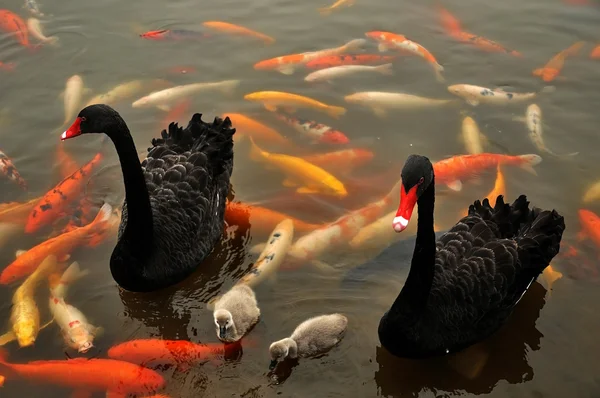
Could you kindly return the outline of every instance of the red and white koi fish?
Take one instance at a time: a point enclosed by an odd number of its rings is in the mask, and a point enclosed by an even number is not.
[[[532,166],[539,164],[543,159],[539,156],[534,154],[518,155],[514,156],[510,155],[486,153],[471,155],[462,155],[456,156],[440,161],[433,163],[436,179],[436,183],[444,184],[454,191],[459,191],[463,188],[461,180],[477,177],[483,171],[491,168],[495,168],[499,165],[512,165],[517,166],[537,176],[537,174]]]
[[[329,126],[309,120],[300,119],[295,117],[284,115],[280,113],[275,113],[277,118],[293,128],[301,134],[311,138],[315,142],[330,144],[346,144],[350,141],[344,133]]]
[[[288,253],[291,257],[301,260],[313,260],[313,264],[319,265],[318,259],[325,251],[334,250],[351,241],[360,231],[364,227],[372,223],[384,214],[387,210],[396,200],[398,196],[400,182],[398,182],[386,196],[382,199],[341,217],[337,220],[318,229],[298,239],[294,244]]]
[[[0,151],[0,170],[7,178],[16,183],[24,190],[27,190],[27,184],[25,180],[21,176],[11,160],[4,152]]]
[[[65,298],[68,286],[90,272],[81,270],[78,263],[74,262],[69,267],[61,276],[56,274],[51,275],[49,279],[50,283],[50,292],[49,305],[50,311],[55,321],[61,330],[66,344],[80,353],[84,353],[93,347],[93,342],[100,329],[95,327],[88,322],[86,317],[80,310],[65,302]]]
[[[276,70],[283,74],[289,75],[293,74],[296,69],[309,62],[316,59],[327,56],[338,55],[360,49],[366,44],[366,40],[362,39],[355,39],[339,47],[311,52],[287,55],[261,61],[254,65],[254,69],[259,70]]]
[[[445,81],[442,75],[444,68],[439,63],[432,53],[428,51],[425,47],[409,39],[403,35],[382,31],[372,31],[365,34],[369,38],[373,39],[379,43],[378,49],[382,52],[392,49],[395,49],[404,51],[420,57],[427,61],[433,67],[437,80],[441,82]]]

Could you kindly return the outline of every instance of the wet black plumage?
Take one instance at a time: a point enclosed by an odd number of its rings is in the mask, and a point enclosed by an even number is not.
[[[146,158],[140,165],[135,147],[127,126],[115,110],[105,105],[91,105],[80,112],[82,132],[104,132],[112,139],[118,152],[123,173],[126,193],[118,241],[111,257],[111,271],[117,283],[123,288],[133,291],[152,291],[174,284],[182,280],[197,268],[210,253],[222,235],[226,198],[229,193],[230,181],[233,165],[233,130],[229,118],[215,118],[212,123],[202,122],[200,114],[195,113],[185,129],[172,122],[161,134],[161,138],[153,139]]]
[[[525,195],[518,197],[512,205],[505,204],[502,196],[498,197],[493,209],[487,200],[475,202],[469,209],[469,214],[436,241],[433,231],[434,187],[433,167],[427,158],[418,157],[419,167],[403,169],[403,181],[412,181],[411,174],[431,176],[429,183],[418,199],[419,214],[417,239],[410,272],[404,287],[389,311],[383,317],[379,326],[380,341],[384,347],[397,356],[417,358],[441,355],[461,350],[488,337],[500,328],[531,284],[547,266],[560,249],[560,243],[565,226],[563,217],[554,210],[546,211],[530,207]],[[412,187],[405,185],[406,193]]]

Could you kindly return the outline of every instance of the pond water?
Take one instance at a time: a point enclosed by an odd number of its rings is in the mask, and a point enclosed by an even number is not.
[[[600,176],[597,165],[600,88],[600,59],[590,59],[590,52],[600,41],[600,4],[552,0],[490,2],[445,0],[442,5],[460,19],[464,29],[523,53],[522,57],[489,52],[457,40],[444,29],[435,1],[362,1],[321,16],[317,8],[329,6],[325,0],[296,1],[280,0],[201,2],[186,0],[107,1],[97,2],[39,0],[45,34],[58,37],[58,46],[45,45],[32,52],[0,30],[0,62],[16,64],[14,71],[0,70],[0,148],[12,161],[29,186],[26,192],[4,177],[0,181],[0,202],[24,202],[44,194],[62,179],[56,155],[65,114],[61,94],[69,77],[80,74],[86,87],[83,102],[124,82],[139,79],[164,79],[165,86],[236,79],[242,82],[233,92],[193,95],[190,109],[176,121],[185,124],[194,111],[208,117],[240,112],[278,130],[297,145],[297,154],[319,153],[344,147],[372,150],[373,158],[353,170],[339,170],[340,179],[353,187],[346,198],[296,193],[282,184],[282,174],[250,159],[248,140],[236,139],[233,184],[235,200],[261,205],[311,223],[326,223],[384,196],[399,178],[402,163],[411,152],[426,155],[433,161],[467,152],[461,138],[461,120],[472,116],[488,140],[486,152],[516,155],[538,153],[544,161],[535,167],[537,176],[511,165],[503,168],[509,201],[524,193],[537,207],[557,209],[566,219],[562,251],[577,250],[577,257],[558,256],[551,265],[563,275],[549,291],[544,277],[533,285],[505,327],[486,343],[489,356],[482,371],[472,379],[441,360],[418,362],[395,359],[379,345],[376,325],[400,291],[408,270],[390,263],[373,270],[354,269],[391,243],[384,239],[368,249],[345,246],[326,251],[325,260],[338,270],[325,274],[310,264],[280,269],[275,281],[267,281],[255,288],[262,318],[235,355],[187,369],[159,368],[168,383],[164,393],[172,397],[364,397],[387,396],[595,397],[600,395],[598,300],[598,247],[580,239],[579,208],[600,212],[600,202],[582,203],[583,194]],[[269,236],[259,230],[251,225],[230,226],[222,242],[199,270],[179,285],[151,294],[128,293],[118,288],[107,267],[116,237],[94,248],[80,248],[70,255],[91,273],[69,289],[69,300],[87,316],[90,322],[105,329],[86,356],[104,358],[112,345],[135,338],[183,339],[203,343],[218,343],[208,302],[240,280],[256,258],[248,249]],[[437,81],[426,61],[403,53],[393,63],[393,75],[365,73],[321,83],[303,81],[310,71],[302,68],[291,75],[254,69],[254,63],[277,56],[336,47],[376,29],[403,34],[427,48],[444,67],[445,84]],[[401,92],[438,99],[455,99],[446,86],[463,83],[518,92],[540,92],[534,100],[543,111],[545,144],[556,153],[580,152],[576,156],[554,157],[538,150],[530,140],[524,123],[513,119],[524,114],[531,101],[500,106],[471,106],[464,102],[417,110],[392,110],[383,118],[362,106],[345,102],[343,96],[362,91]],[[348,110],[339,120],[313,110],[299,110],[297,116],[330,125],[345,133],[351,143],[339,146],[312,144],[257,103],[243,99],[249,92],[275,90],[305,95]],[[345,339],[327,355],[288,364],[270,374],[268,344],[291,334],[296,325],[311,316],[336,312],[344,313],[350,321]],[[439,185],[435,222],[441,230],[453,226],[466,206],[491,191],[496,176],[493,168],[464,183],[460,193]],[[166,127],[164,110],[131,107],[131,102],[153,90],[149,88],[113,105],[129,126],[140,153]],[[277,39],[271,46],[247,37],[217,34],[195,40],[154,41],[139,37],[142,32],[161,29],[184,29],[208,33],[203,21],[225,21],[251,28]],[[125,193],[115,151],[108,145],[102,165],[94,172],[88,192],[96,208],[106,201],[119,206]],[[56,325],[41,330],[34,346],[20,349],[14,341],[4,347],[11,363],[79,356],[66,348]],[[49,230],[34,233],[12,232],[1,243],[0,268],[13,262],[16,250],[28,249],[48,238]],[[65,397],[71,390],[9,378],[0,392],[3,397],[34,396]],[[547,84],[531,72],[577,41],[587,42],[578,55],[567,58],[560,77]],[[99,136],[66,141],[62,148],[82,166],[102,148]],[[14,285],[0,286],[0,319],[8,327]],[[21,0],[4,0],[1,6],[26,18],[32,17]],[[49,317],[46,289],[39,289],[38,299],[43,324]],[[364,54],[379,54],[376,42],[368,40]],[[393,237],[408,239],[415,229]],[[277,151],[266,142],[260,146],[269,151]],[[396,202],[381,215],[396,209]]]

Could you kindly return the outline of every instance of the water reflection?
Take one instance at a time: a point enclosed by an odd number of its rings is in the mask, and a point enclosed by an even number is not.
[[[545,303],[546,289],[535,281],[517,306],[505,325],[489,339],[470,350],[456,354],[453,358],[437,358],[425,360],[410,360],[394,357],[381,347],[376,347],[376,359],[379,365],[379,370],[375,372],[375,380],[382,396],[418,397],[422,391],[464,391],[474,394],[490,393],[500,380],[505,380],[511,384],[522,383],[533,379],[534,372],[528,361],[527,355],[529,351],[539,350],[542,333],[536,329],[536,322]],[[471,378],[465,373],[463,364],[476,365],[475,352],[487,356],[487,360],[476,377]]]

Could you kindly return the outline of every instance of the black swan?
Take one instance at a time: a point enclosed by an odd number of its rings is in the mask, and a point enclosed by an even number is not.
[[[434,230],[434,169],[428,158],[411,154],[402,169],[401,202],[392,227],[400,233],[408,225],[414,206],[418,203],[418,217],[417,234],[409,274],[399,295],[389,310],[383,315],[378,328],[380,343],[394,356],[409,358],[424,358],[444,355],[462,350],[490,336],[502,326],[528,288],[559,251],[561,238],[565,228],[564,219],[555,210],[547,211],[529,207],[529,203],[524,195],[519,196],[512,205],[505,204],[502,196],[498,196],[495,207],[491,207],[488,200],[474,202],[469,209],[469,214],[436,241]]]
[[[136,292],[149,292],[172,285],[184,279],[197,268],[213,249],[223,233],[225,204],[230,187],[230,177],[233,166],[233,130],[229,118],[216,118],[212,124],[203,122],[199,113],[194,114],[187,127],[183,129],[173,122],[161,134],[162,138],[153,139],[146,159],[140,164],[138,154],[128,127],[118,113],[107,105],[95,104],[81,110],[74,123],[61,135],[61,141],[88,133],[104,133],[113,141],[120,160],[125,186],[125,198],[118,240],[110,260],[110,267],[113,278],[124,289]]]

